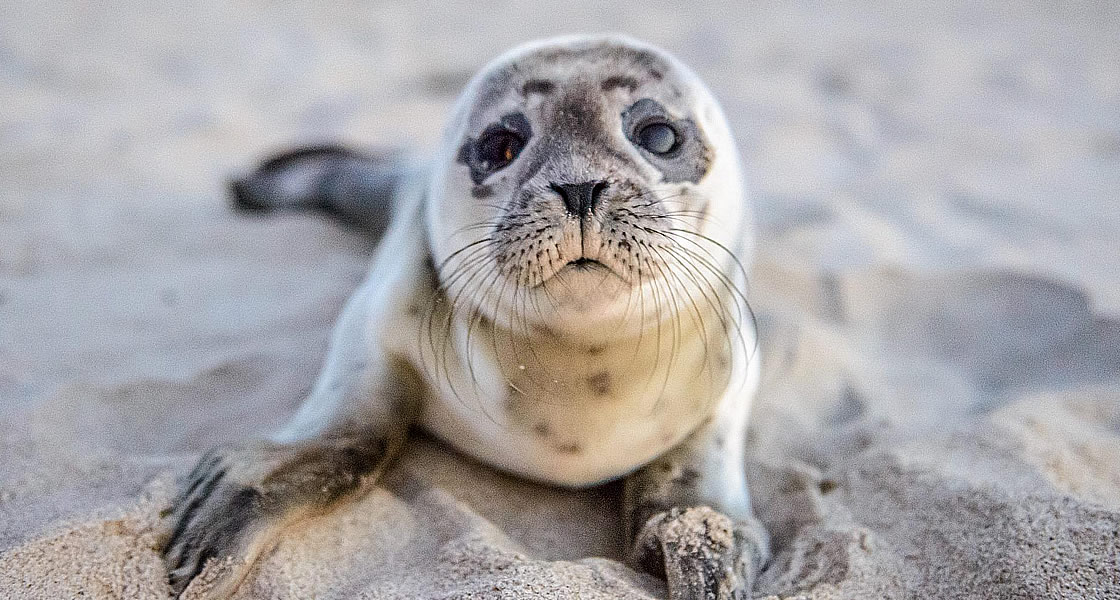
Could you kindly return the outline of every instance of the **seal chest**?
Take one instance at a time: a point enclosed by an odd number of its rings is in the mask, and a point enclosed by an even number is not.
[[[685,326],[678,339],[670,336],[614,339],[603,345],[574,344],[544,332],[525,338],[511,337],[489,322],[472,330],[468,348],[466,330],[459,333],[454,359],[441,358],[445,376],[432,382],[438,393],[426,406],[421,420],[425,427],[460,450],[500,469],[533,479],[568,486],[585,486],[622,476],[678,444],[709,415],[731,378],[731,365],[710,351],[704,342],[718,337],[713,325],[707,333]]]

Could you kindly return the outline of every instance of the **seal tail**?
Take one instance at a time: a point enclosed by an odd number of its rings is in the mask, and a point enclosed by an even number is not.
[[[238,209],[246,211],[290,210],[311,210],[325,212],[380,237],[391,218],[394,193],[406,177],[400,154],[386,151],[367,153],[336,145],[323,145],[299,148],[278,154],[263,161],[256,169],[244,176],[232,178],[228,183],[233,205]]]

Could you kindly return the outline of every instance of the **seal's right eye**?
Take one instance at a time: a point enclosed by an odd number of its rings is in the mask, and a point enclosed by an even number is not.
[[[525,145],[525,141],[517,133],[504,129],[492,129],[485,131],[475,144],[472,159],[472,166],[485,173],[491,173],[499,170],[507,166],[515,160]]]
[[[514,112],[502,116],[499,121],[491,124],[483,130],[477,139],[468,137],[460,148],[457,157],[457,162],[464,164],[469,168],[472,181],[476,184],[480,184],[489,176],[514,162],[532,137],[532,129],[528,120],[523,114]]]

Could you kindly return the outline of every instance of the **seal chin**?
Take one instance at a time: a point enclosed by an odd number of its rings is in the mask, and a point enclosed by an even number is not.
[[[578,321],[597,321],[596,315],[613,314],[617,306],[630,296],[630,286],[615,270],[600,262],[592,259],[569,261],[538,287],[538,291],[547,299],[548,305]]]

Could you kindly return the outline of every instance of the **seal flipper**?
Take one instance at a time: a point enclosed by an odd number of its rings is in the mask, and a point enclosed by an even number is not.
[[[379,238],[391,218],[394,192],[407,174],[397,154],[392,152],[366,153],[336,145],[322,145],[301,148],[278,154],[264,161],[250,174],[229,180],[229,189],[235,208],[249,211],[276,210],[317,210],[331,214],[351,224],[370,231]]]

